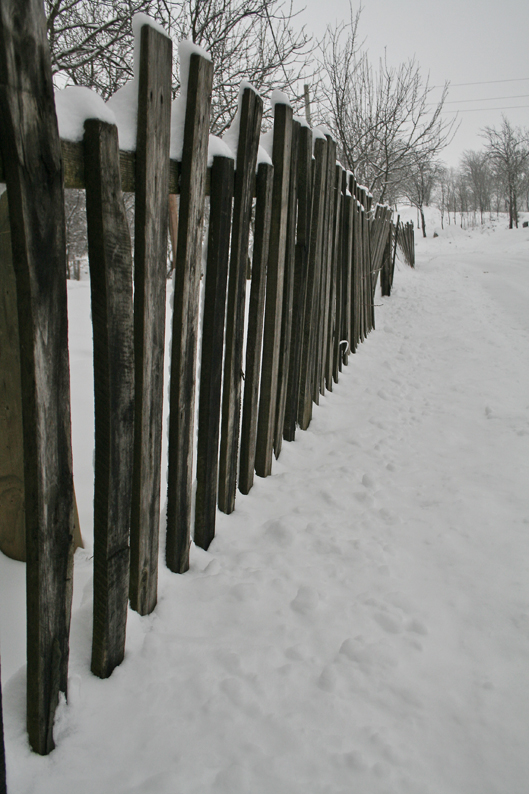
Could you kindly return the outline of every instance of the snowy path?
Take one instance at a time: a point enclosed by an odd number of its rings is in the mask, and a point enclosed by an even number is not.
[[[84,601],[72,622],[70,705],[62,708],[56,728],[57,750],[45,760],[28,753],[24,730],[24,670],[15,674],[4,688],[10,794],[275,794],[526,794],[529,780],[529,487],[529,233],[528,229],[487,235],[455,233],[419,242],[416,272],[400,266],[391,299],[377,299],[377,328],[346,367],[335,390],[321,401],[308,432],[287,443],[270,479],[257,481],[249,497],[239,497],[233,516],[219,516],[218,534],[208,553],[193,549],[192,570],[180,578],[161,569],[159,603],[154,615],[144,619],[130,612],[127,658],[108,681],[100,682],[89,674],[91,603],[88,554],[77,555],[77,587],[86,583]]]

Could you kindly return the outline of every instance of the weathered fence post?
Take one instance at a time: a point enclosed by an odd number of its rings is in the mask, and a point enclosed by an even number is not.
[[[7,794],[6,777],[6,772],[5,749],[4,740],[3,717],[2,697],[1,674],[1,663],[0,666],[0,794]]]
[[[143,615],[151,612],[156,605],[160,500],[160,483],[165,323],[165,294],[168,217],[170,116],[172,53],[172,40],[146,24],[141,30],[141,44],[138,101],[138,117],[136,159],[135,243],[134,268],[134,339],[135,385],[134,457],[130,549],[130,599],[132,608]]]
[[[172,331],[168,467],[166,561],[168,568],[177,573],[184,573],[189,568],[189,557],[192,496],[196,363],[201,265],[201,239],[204,213],[209,132],[209,117],[213,71],[213,62],[194,52],[190,58],[182,159],[179,225],[174,282],[174,301]]]
[[[273,165],[261,163],[258,168],[256,183],[256,197],[254,239],[252,261],[252,275],[250,296],[246,354],[244,392],[241,427],[239,474],[239,490],[246,495],[253,485],[255,462],[258,415],[258,404],[266,288],[267,264],[269,248],[272,205]]]
[[[295,437],[300,389],[300,378],[306,296],[307,292],[308,260],[312,187],[312,130],[306,126],[301,126],[299,134],[299,147],[297,177],[297,221],[295,255],[294,290],[292,313],[292,328],[290,357],[285,416],[283,431],[285,440],[293,441]]]
[[[240,108],[240,122],[236,162],[233,225],[229,271],[223,394],[222,401],[222,421],[219,468],[219,485],[218,502],[220,510],[229,514],[234,510],[237,485],[239,434],[245,305],[246,299],[246,277],[252,202],[263,105],[261,97],[251,88],[245,88]]]
[[[283,296],[284,269],[287,229],[292,129],[292,109],[289,105],[277,103],[274,112],[273,157],[274,170],[271,225],[267,275],[267,282],[259,410],[256,455],[256,472],[259,476],[266,477],[271,473],[277,399],[278,372]]]
[[[197,546],[207,549],[215,533],[215,522],[217,503],[218,463],[223,350],[226,309],[226,290],[227,284],[234,176],[234,160],[224,157],[214,157],[211,170],[210,191],[210,207],[205,285],[203,327],[201,353],[197,453],[197,478],[194,539]]]
[[[19,323],[23,424],[27,575],[27,715],[29,742],[35,751],[44,755],[53,749],[53,720],[60,692],[67,692],[68,646],[72,587],[74,507],[70,426],[70,402],[67,321],[65,222],[60,143],[58,133],[44,11],[40,0],[3,0],[0,6],[0,146],[8,192],[14,269],[16,274]]]
[[[108,677],[124,657],[129,585],[129,538],[131,509],[134,424],[134,371],[131,239],[121,187],[117,127],[95,119],[86,121],[84,137],[87,224],[91,286],[91,303],[93,330],[95,431],[94,532],[94,615],[91,672],[103,678]]]

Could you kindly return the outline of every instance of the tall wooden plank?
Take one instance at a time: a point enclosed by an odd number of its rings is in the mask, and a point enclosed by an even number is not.
[[[278,367],[278,379],[276,423],[274,438],[274,454],[277,459],[280,454],[282,445],[290,362],[290,350],[291,344],[295,270],[295,254],[297,215],[297,175],[299,155],[299,141],[300,123],[293,120],[292,129],[292,138],[290,168],[290,177],[288,207],[287,236],[285,251],[283,302],[281,329],[281,337]]]
[[[172,332],[168,465],[166,562],[169,569],[177,573],[184,573],[189,568],[189,556],[192,497],[196,362],[201,264],[201,238],[205,204],[210,108],[213,64],[198,54],[192,54],[190,62],[182,160],[180,206],[174,285],[174,298]]]
[[[95,429],[94,536],[94,600],[93,615],[92,672],[102,678],[108,677],[124,657],[129,585],[129,538],[131,510],[134,414],[134,371],[132,277],[132,250],[129,229],[120,181],[117,127],[95,119],[86,121],[84,134],[87,226],[91,283],[91,301],[93,332]]]
[[[341,352],[344,365],[348,365],[349,355],[354,346],[352,323],[353,285],[353,215],[355,199],[344,190],[344,220],[342,260],[342,304],[343,305],[341,339],[348,341],[348,346],[344,345]]]
[[[333,205],[333,224],[331,228],[332,240],[332,254],[329,272],[329,289],[326,356],[325,379],[327,389],[332,392],[333,380],[338,381],[338,344],[339,344],[337,323],[340,319],[340,313],[338,303],[339,279],[339,272],[341,268],[340,233],[341,229],[342,199],[341,186],[343,169],[337,163],[334,170],[335,174]]]
[[[1,676],[1,664],[0,666],[0,794],[7,794],[6,775],[5,748],[4,740],[3,717],[2,697]]]
[[[168,218],[170,116],[172,49],[171,40],[150,26],[142,26],[141,36],[136,163],[135,238],[134,265],[134,335],[135,391],[134,454],[130,549],[130,599],[132,608],[143,615],[151,612],[156,605],[160,498],[160,483],[165,321],[165,296]]]
[[[219,485],[218,502],[220,510],[229,514],[234,510],[237,482],[240,413],[241,409],[241,391],[247,261],[253,192],[263,106],[261,97],[247,87],[242,98],[235,181],[233,226],[229,274],[223,395],[222,400],[222,420],[219,471]]]
[[[273,165],[262,163],[258,167],[256,186],[255,224],[252,263],[252,274],[249,309],[246,354],[244,393],[241,426],[239,476],[238,486],[241,493],[248,494],[253,484],[255,464],[261,360],[266,288],[267,265],[269,248],[272,207]]]
[[[315,160],[312,195],[312,200],[306,298],[304,315],[302,353],[301,357],[298,420],[301,429],[308,429],[312,416],[313,387],[316,368],[315,364],[317,331],[316,325],[318,316],[322,242],[323,231],[326,175],[327,149],[327,141],[319,138],[315,142],[315,148],[314,152]]]
[[[15,269],[19,323],[23,424],[27,578],[27,720],[30,746],[43,755],[53,750],[53,720],[60,692],[67,693],[67,681],[72,580],[74,506],[70,428],[70,401],[67,320],[65,219],[60,146],[54,103],[52,79],[43,8],[41,0],[2,0],[0,7],[0,146],[9,198],[13,261]]]
[[[207,260],[204,289],[203,330],[202,334],[197,449],[197,480],[195,508],[194,540],[196,545],[207,549],[215,534],[215,522],[217,506],[218,464],[220,423],[222,368],[227,287],[234,176],[234,160],[224,157],[214,157],[211,171],[210,208],[208,237]]]
[[[267,273],[267,285],[262,362],[256,456],[256,473],[264,478],[271,473],[277,398],[278,369],[281,329],[285,251],[286,246],[292,129],[292,109],[287,104],[275,104],[273,143],[273,158],[274,172],[270,242]]]
[[[297,177],[297,197],[298,201],[295,255],[294,290],[292,314],[292,328],[289,371],[283,436],[286,441],[293,441],[295,436],[300,390],[300,379],[304,321],[308,278],[308,258],[310,234],[310,223],[312,188],[312,132],[309,127],[302,126],[299,135],[299,147]]]

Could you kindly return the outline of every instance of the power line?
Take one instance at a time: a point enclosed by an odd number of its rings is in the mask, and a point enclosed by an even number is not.
[[[511,99],[518,98],[525,98],[529,97],[529,93],[525,95],[502,96],[496,97],[487,97],[475,99],[455,100],[448,100],[443,104],[452,104],[456,103],[460,104],[468,102],[496,101],[501,100]]]
[[[484,81],[457,84],[449,83],[449,88],[458,87],[490,84],[504,83],[511,82],[528,81],[529,77],[527,78],[518,78],[502,80]],[[438,85],[436,86],[432,86],[432,88],[445,88],[445,85]]]
[[[520,109],[529,108],[529,104],[524,106],[509,106],[493,108],[479,108],[457,109],[450,109],[442,112],[449,113],[455,113],[478,112],[487,112],[500,110],[513,109]]]

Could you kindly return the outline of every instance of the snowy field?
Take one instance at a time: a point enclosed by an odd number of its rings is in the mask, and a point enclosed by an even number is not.
[[[507,231],[504,217],[467,232],[450,225],[436,239],[417,237],[417,270],[398,263],[392,297],[377,300],[376,329],[350,360],[333,392],[322,399],[309,430],[286,444],[270,478],[259,479],[248,497],[238,496],[235,514],[219,515],[216,538],[207,553],[193,547],[191,572],[179,577],[161,566],[158,607],[150,617],[129,613],[126,659],[107,681],[98,680],[89,673],[91,634],[91,571],[92,389],[88,282],[69,283],[75,480],[86,548],[76,553],[75,606],[72,620],[69,704],[60,706],[55,728],[57,749],[46,759],[29,752],[25,731],[24,566],[0,556],[0,625],[9,793],[18,794],[527,794],[529,779],[529,229]]]

